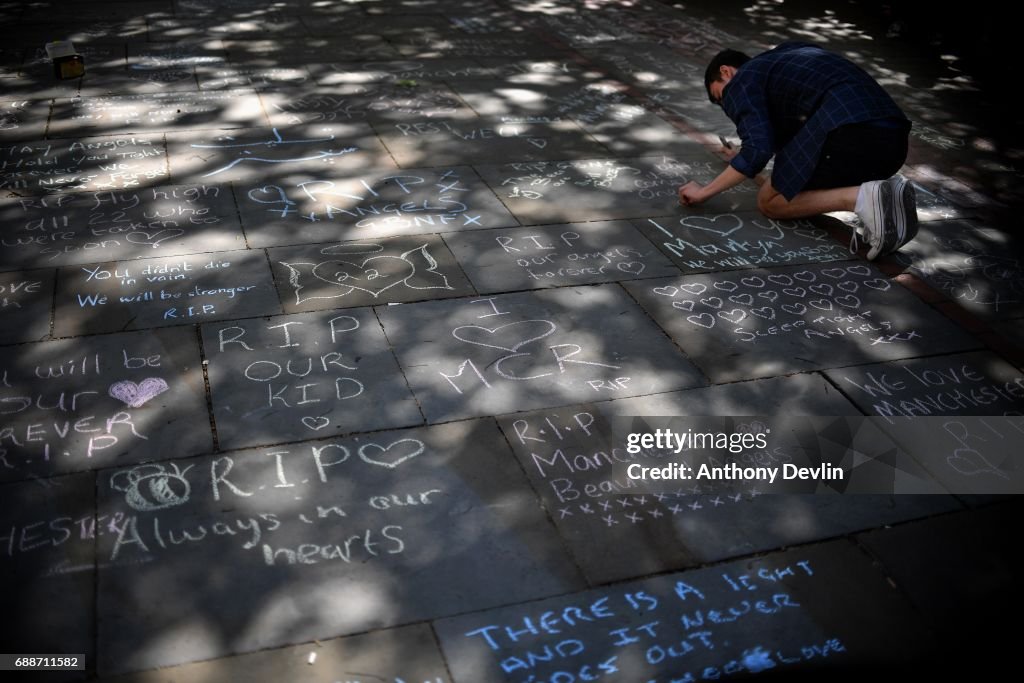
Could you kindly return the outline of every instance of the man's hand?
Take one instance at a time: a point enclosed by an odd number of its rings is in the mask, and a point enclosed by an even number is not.
[[[701,203],[707,199],[704,186],[692,181],[679,188],[678,192],[680,204],[687,206],[693,206]]]

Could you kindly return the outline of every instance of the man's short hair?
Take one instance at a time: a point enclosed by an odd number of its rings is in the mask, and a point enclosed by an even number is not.
[[[705,86],[709,99],[713,104],[717,104],[716,100],[711,96],[710,85],[714,82],[720,79],[720,67],[725,66],[740,67],[751,59],[748,55],[733,49],[725,49],[718,53],[710,62],[705,72]]]

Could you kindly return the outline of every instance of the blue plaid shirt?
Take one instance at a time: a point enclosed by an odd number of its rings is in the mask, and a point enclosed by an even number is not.
[[[887,118],[909,128],[910,123],[897,105],[875,80],[859,67],[843,57],[810,44],[789,42],[758,55],[739,68],[722,92],[722,105],[729,118],[736,124],[743,147],[730,163],[736,170],[752,178],[764,168],[773,155],[777,155],[772,175],[773,187],[789,200],[802,190],[815,171],[826,135],[838,126]]]

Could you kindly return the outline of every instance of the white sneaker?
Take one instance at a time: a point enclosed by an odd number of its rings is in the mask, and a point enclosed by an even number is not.
[[[883,194],[891,196],[891,188],[883,189],[884,181],[869,181],[862,184],[860,191],[864,194],[864,199],[856,213],[863,226],[862,230],[852,230],[850,249],[851,253],[856,253],[858,246],[858,238],[865,240],[870,246],[868,260],[874,259],[877,255],[883,240],[886,219],[886,215],[891,213],[891,209],[887,211],[886,203],[883,198]]]
[[[865,227],[867,234],[863,236],[870,246],[867,256],[868,260],[874,260],[879,256],[893,253],[913,239],[917,235],[918,227],[915,192],[912,184],[903,176],[897,175],[885,181],[869,181],[862,186],[865,196],[865,201],[861,211],[857,213]],[[856,251],[857,237],[856,231],[851,240],[851,251]]]

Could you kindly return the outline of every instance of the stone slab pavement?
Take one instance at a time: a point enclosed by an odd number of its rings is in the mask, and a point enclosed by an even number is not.
[[[765,681],[969,674],[989,678],[1016,655],[1009,617],[1021,608],[1014,561],[1024,467],[1024,245],[1016,230],[1021,208],[1021,116],[999,99],[985,58],[1006,31],[983,7],[955,33],[908,4],[637,0],[515,2],[508,0],[109,0],[0,2],[0,581],[0,654],[80,655],[82,669],[33,673],[33,680],[136,682],[301,681],[311,683],[679,683],[752,675]],[[905,173],[916,184],[921,232],[902,252],[872,263],[848,249],[852,213],[776,221],[758,214],[755,184],[743,184],[694,210],[677,205],[678,185],[712,180],[726,165],[720,140],[740,141],[734,126],[703,92],[705,63],[724,46],[755,53],[790,38],[818,42],[855,60],[887,88],[915,124]],[[756,480],[650,486],[624,474],[626,465],[663,466],[666,451],[634,444],[618,426],[631,417],[741,417],[744,436],[763,436],[774,418],[819,418],[829,440],[846,418],[866,421],[844,447],[844,467],[912,471],[913,491],[770,493]],[[812,448],[803,431],[720,461],[753,468],[791,465]],[[58,80],[43,45],[69,39],[86,61],[84,76]]]

